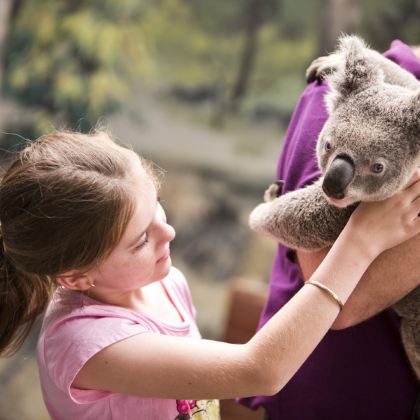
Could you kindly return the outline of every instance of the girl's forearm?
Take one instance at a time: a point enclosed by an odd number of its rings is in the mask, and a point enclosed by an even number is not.
[[[317,287],[306,285],[278,312],[265,325],[247,344],[250,355],[250,360],[254,360],[254,366],[255,372],[265,372],[265,378],[258,379],[266,384],[268,393],[277,393],[291,378],[318,344],[329,329],[337,316],[340,309],[336,301],[325,292]],[[349,235],[347,231],[343,232],[322,263],[310,278],[327,286],[339,296],[344,304],[374,257],[366,255]]]

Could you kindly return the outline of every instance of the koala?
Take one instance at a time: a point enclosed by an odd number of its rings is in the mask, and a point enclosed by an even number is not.
[[[307,70],[308,80],[324,77],[329,81],[330,90],[326,96],[325,101],[329,116],[318,137],[316,151],[321,176],[316,182],[302,189],[281,194],[281,181],[269,186],[264,196],[265,202],[257,206],[251,213],[249,219],[250,227],[258,233],[268,235],[288,247],[296,249],[316,250],[332,245],[347,222],[351,214],[360,202],[382,200],[391,196],[405,186],[420,163],[420,82],[411,74],[369,47],[357,36],[343,36],[339,41],[339,48],[329,56],[316,59]],[[420,379],[420,287],[417,287],[393,307],[401,316],[402,339],[409,359],[418,379]]]

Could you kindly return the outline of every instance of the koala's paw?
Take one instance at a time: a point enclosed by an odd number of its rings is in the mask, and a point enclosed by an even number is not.
[[[307,69],[305,75],[308,83],[312,82],[316,80],[322,80],[328,75],[336,71],[340,62],[340,55],[335,53],[326,56],[322,56],[312,61],[312,62]]]
[[[281,195],[284,182],[283,180],[279,180],[274,183],[270,185],[267,189],[264,194],[264,201],[266,202],[270,202],[277,198]]]

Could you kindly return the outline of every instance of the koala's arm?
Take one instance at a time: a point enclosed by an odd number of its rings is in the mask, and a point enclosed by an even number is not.
[[[309,250],[316,250],[332,244],[344,227],[354,208],[339,209],[328,204],[322,191],[320,180],[315,183],[304,188],[286,193],[277,197],[273,194],[272,189],[267,190],[265,198],[266,202],[259,205],[252,212],[249,219],[251,228],[257,232],[271,237],[289,247],[295,249],[299,248]]]
[[[418,254],[420,247],[420,234],[408,241],[383,253],[373,262],[365,273],[334,323],[332,329],[343,329],[357,324],[375,315],[399,301],[413,290],[420,285],[420,267],[418,263]],[[308,280],[328,252],[329,248],[314,252],[297,251],[297,257],[304,280]]]
[[[375,50],[369,49],[366,51],[369,60],[377,67],[381,68],[384,73],[385,81],[388,83],[405,87],[409,89],[415,90],[420,88],[420,82],[410,73]],[[322,79],[327,75],[335,71],[343,60],[343,56],[339,51],[326,56],[321,56],[314,60],[309,66],[306,71],[306,78],[309,83],[317,79]]]

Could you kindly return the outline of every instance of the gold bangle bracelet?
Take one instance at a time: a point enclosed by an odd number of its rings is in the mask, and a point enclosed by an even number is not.
[[[340,311],[342,310],[344,305],[341,300],[336,293],[326,286],[318,282],[313,280],[310,280],[305,283],[305,284],[309,284],[317,287],[324,291],[335,300],[335,302],[339,305]]]

